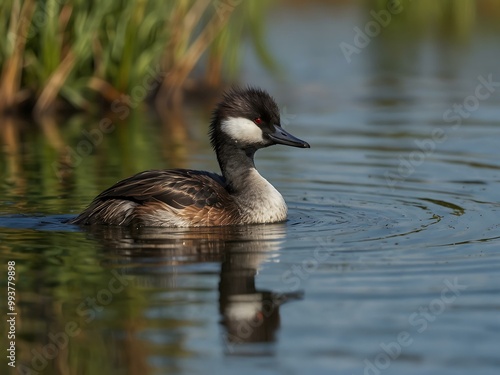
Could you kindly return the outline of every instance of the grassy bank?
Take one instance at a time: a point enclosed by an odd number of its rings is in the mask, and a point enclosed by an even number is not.
[[[18,110],[25,112],[33,110],[38,115],[60,109],[90,109],[95,101],[109,103],[118,100],[128,100],[131,105],[159,96],[178,103],[195,67],[203,59],[205,74],[196,75],[207,86],[218,86],[224,78],[224,72],[235,72],[238,62],[239,45],[245,33],[249,33],[263,61],[269,61],[262,39],[262,34],[255,31],[263,28],[265,9],[270,1],[206,0],[112,0],[108,1],[54,0],[5,0],[0,3],[0,31],[5,37],[0,39],[0,113]]]

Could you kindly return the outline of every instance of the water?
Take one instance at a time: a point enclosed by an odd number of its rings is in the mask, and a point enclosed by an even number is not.
[[[349,12],[332,16],[330,8],[313,11],[289,11],[270,25],[268,42],[286,70],[286,83],[278,83],[247,55],[242,80],[268,88],[281,103],[285,127],[311,144],[310,150],[275,147],[257,153],[257,167],[282,193],[289,204],[289,220],[283,224],[211,229],[109,229],[84,230],[64,224],[96,194],[117,180],[142,169],[168,167],[217,168],[205,136],[207,109],[197,105],[188,110],[190,134],[184,145],[174,147],[171,128],[158,126],[158,120],[141,113],[103,138],[91,155],[72,160],[61,182],[56,139],[77,150],[81,128],[94,129],[97,121],[74,120],[62,127],[50,122],[29,131],[15,143],[20,147],[4,148],[0,232],[2,262],[15,261],[17,310],[16,359],[19,373],[67,373],[69,368],[82,374],[202,374],[206,373],[275,374],[395,374],[498,373],[500,328],[499,183],[500,96],[496,87],[479,89],[484,99],[472,100],[483,79],[500,80],[497,42],[477,33],[469,43],[439,48],[439,41],[414,40],[401,50],[380,37],[347,64],[337,45],[352,38],[352,26],[364,22]],[[463,116],[443,118],[455,103],[470,106]],[[24,125],[4,124],[4,140]],[[330,35],[330,45],[320,41],[323,35]]]

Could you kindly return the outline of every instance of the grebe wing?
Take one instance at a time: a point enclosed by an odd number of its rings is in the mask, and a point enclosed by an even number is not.
[[[129,200],[141,204],[152,201],[160,201],[174,208],[179,209],[191,206],[199,207],[212,206],[218,206],[222,205],[229,195],[226,189],[226,184],[223,177],[214,173],[184,169],[177,169],[175,170],[151,170],[142,172],[118,182],[97,196],[94,201],[99,201],[113,199]]]

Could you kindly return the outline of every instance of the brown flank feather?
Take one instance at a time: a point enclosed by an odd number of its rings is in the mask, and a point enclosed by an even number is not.
[[[112,225],[128,225],[133,224],[150,226],[171,225],[178,221],[184,221],[187,226],[213,226],[226,225],[234,221],[240,216],[239,209],[228,192],[224,178],[214,173],[179,169],[177,170],[153,170],[142,172],[119,182],[99,194],[84,212],[70,222],[74,224],[91,224],[96,223]],[[165,217],[172,217],[172,223]]]

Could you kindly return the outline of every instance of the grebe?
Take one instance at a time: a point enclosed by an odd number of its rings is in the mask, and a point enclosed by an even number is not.
[[[69,222],[81,225],[122,225],[187,227],[236,225],[280,222],[287,219],[287,207],[281,194],[255,169],[254,154],[259,149],[278,144],[304,148],[310,148],[308,143],[293,136],[281,127],[279,109],[273,98],[266,92],[260,89],[249,87],[244,89],[234,88],[225,93],[222,100],[214,110],[210,126],[210,137],[222,174],[184,169],[144,171],[121,181],[99,194],[81,214]]]

